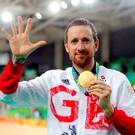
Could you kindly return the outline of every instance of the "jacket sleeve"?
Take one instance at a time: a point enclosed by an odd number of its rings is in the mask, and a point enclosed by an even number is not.
[[[31,80],[27,81],[20,81],[23,71],[23,64],[21,64],[13,65],[11,60],[10,60],[0,77],[0,101],[6,104],[13,106],[29,106],[27,107],[34,106],[38,106],[43,105],[47,103],[48,93],[49,88],[48,85],[48,76],[50,76],[50,72],[47,72],[43,74],[39,77],[37,77]]]
[[[9,60],[9,61],[5,68],[0,77],[0,91],[3,93],[8,95],[13,93],[17,90],[18,84],[22,76],[23,72],[23,66],[25,65],[21,64],[13,65],[12,62],[12,60]]]
[[[114,113],[112,117],[108,118],[108,122],[112,124],[116,129],[117,131],[123,135],[135,135],[135,118],[132,117],[126,114],[123,110],[119,110],[115,108],[115,109]]]

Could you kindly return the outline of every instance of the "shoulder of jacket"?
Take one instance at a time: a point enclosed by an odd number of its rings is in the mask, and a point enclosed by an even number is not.
[[[100,66],[100,72],[106,74],[107,76],[114,77],[118,77],[122,79],[123,77],[123,79],[127,77],[121,72],[114,69],[107,68],[103,66]]]

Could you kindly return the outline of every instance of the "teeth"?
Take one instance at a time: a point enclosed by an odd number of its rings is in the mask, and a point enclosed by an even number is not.
[[[83,72],[79,75],[78,82],[79,86],[83,87],[84,88],[88,88],[90,83],[90,81],[95,80],[96,80],[96,76],[91,72],[89,71],[85,71]]]

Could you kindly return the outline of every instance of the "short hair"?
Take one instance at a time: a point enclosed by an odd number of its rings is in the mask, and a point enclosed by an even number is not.
[[[65,33],[64,42],[67,43],[68,39],[68,34],[67,34],[70,27],[75,26],[85,25],[90,27],[92,31],[93,35],[94,41],[97,41],[98,37],[97,36],[97,32],[95,27],[94,24],[87,19],[83,18],[78,18],[74,20],[69,23],[65,31]]]

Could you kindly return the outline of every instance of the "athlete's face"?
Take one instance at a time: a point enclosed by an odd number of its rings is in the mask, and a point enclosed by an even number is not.
[[[67,43],[65,43],[65,47],[67,52],[68,53],[71,60],[73,64],[78,66],[80,67],[84,67],[90,64],[94,58],[96,50],[97,52],[99,45],[98,39],[97,41],[94,41],[93,36],[93,35],[92,31],[90,27],[86,25],[80,25],[78,26],[74,26],[70,27],[67,33],[67,38],[68,36]]]

